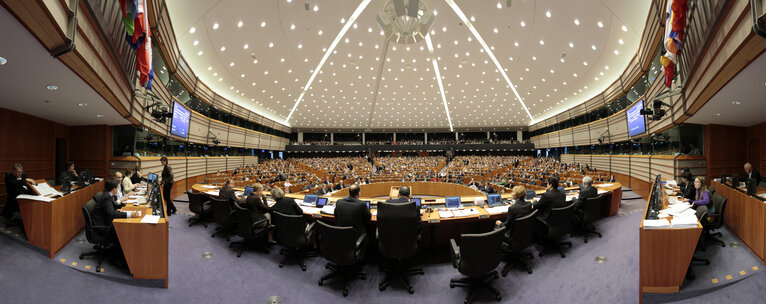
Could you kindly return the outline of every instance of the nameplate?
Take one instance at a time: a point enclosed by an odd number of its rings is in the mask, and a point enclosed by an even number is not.
[[[480,216],[479,214],[479,219],[484,219],[489,217],[489,215],[487,214],[481,214]]]
[[[322,217],[320,213],[315,213],[311,215],[313,216],[311,217],[316,218],[320,218]]]
[[[429,221],[427,222],[432,223],[439,223],[439,219],[429,219]]]

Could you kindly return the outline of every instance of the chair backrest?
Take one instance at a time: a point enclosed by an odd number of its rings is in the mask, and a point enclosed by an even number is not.
[[[287,215],[279,212],[273,211],[271,220],[275,227],[273,235],[274,239],[279,243],[285,246],[293,248],[299,248],[305,246],[308,241],[306,237],[305,230],[306,224],[303,218],[303,215]]]
[[[356,242],[355,233],[353,227],[339,227],[328,224],[321,221],[317,221],[319,228],[319,245],[322,255],[328,260],[333,263],[344,266],[352,265],[357,261],[356,248]]]
[[[231,212],[228,200],[224,200],[215,198],[212,198],[213,212],[213,216],[216,223],[220,226],[228,226],[231,222]]]
[[[510,252],[515,253],[520,252],[534,242],[534,223],[537,216],[538,210],[534,210],[533,212],[526,216],[520,218],[516,218],[515,221],[510,228],[511,229],[510,234],[511,244]],[[506,223],[507,225],[511,223]]]
[[[725,210],[728,200],[724,197],[718,193],[715,193],[712,198],[712,202],[715,210],[714,211],[717,215],[714,220],[709,226],[714,229],[722,227],[724,223]]]
[[[551,208],[548,224],[548,238],[557,239],[563,237],[567,233],[571,232],[571,217],[574,207],[574,203],[564,207],[556,208]]]
[[[603,202],[604,195],[599,195],[592,198],[587,198],[584,203],[583,210],[583,223],[588,224],[593,222],[599,219],[600,215],[601,205]]]
[[[485,233],[479,234],[461,234],[460,249],[460,259],[458,267],[459,272],[470,277],[476,277],[487,273],[495,269],[501,260],[501,246],[505,231],[502,228]]]
[[[399,204],[395,204],[384,202],[379,202],[377,218],[379,250],[384,257],[393,259],[408,258],[417,255],[419,234],[418,227],[418,222],[413,220],[411,216],[413,212],[419,214],[414,202]]]
[[[252,218],[250,213],[247,209],[239,207],[240,206],[235,206],[234,214],[237,225],[237,231],[239,236],[246,239],[255,236],[251,228],[253,223]]]
[[[190,192],[192,191],[187,191],[187,193],[189,200],[189,207],[190,211],[196,214],[201,214],[202,212],[202,194],[196,193]]]
[[[101,244],[106,242],[106,236],[104,231],[97,231],[94,228],[95,224],[94,224],[92,215],[94,211],[95,207],[95,200],[91,199],[83,205],[82,209],[85,225],[86,238],[89,243],[94,244]]]

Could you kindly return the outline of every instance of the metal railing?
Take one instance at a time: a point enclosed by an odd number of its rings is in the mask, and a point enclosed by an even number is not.
[[[693,75],[698,66],[704,52],[715,29],[722,19],[722,16],[730,0],[689,0],[688,4],[689,6],[687,14],[687,26],[684,32],[681,51],[678,63],[679,76],[685,88],[689,76]],[[667,27],[672,25],[666,24]]]
[[[753,31],[757,34],[765,38],[766,38],[766,0],[751,0],[750,2],[751,6],[753,22]]]
[[[102,37],[106,42],[113,58],[117,61],[120,71],[126,81],[130,87],[132,92],[135,88],[136,78],[136,67],[137,55],[136,51],[131,48],[126,39],[127,32],[122,21],[122,14],[120,4],[118,0],[84,0],[83,2],[87,8],[89,14],[96,22],[97,27]]]

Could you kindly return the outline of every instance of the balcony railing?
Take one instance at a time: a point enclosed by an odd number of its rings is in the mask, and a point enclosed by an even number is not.
[[[687,15],[687,26],[684,32],[684,38],[678,64],[680,80],[686,85],[689,75],[693,75],[698,66],[704,51],[709,43],[709,39],[718,25],[721,21],[729,0],[690,0]],[[665,26],[671,26],[669,23]]]
[[[83,2],[87,8],[90,14],[97,22],[97,27],[101,35],[109,47],[112,57],[116,59],[121,73],[131,89],[131,91],[135,89],[136,78],[136,62],[137,58],[136,51],[131,48],[126,39],[127,32],[122,21],[122,14],[120,5],[118,0],[84,0]]]

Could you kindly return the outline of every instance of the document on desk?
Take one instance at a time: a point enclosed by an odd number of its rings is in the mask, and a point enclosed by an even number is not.
[[[64,194],[56,190],[47,183],[39,183],[36,185],[32,185],[32,186],[40,195],[45,196],[63,196]]]
[[[645,219],[643,223],[644,223],[644,229],[663,229],[670,228],[670,224],[668,220],[666,219],[659,219],[655,220]]]
[[[314,207],[300,206],[304,213],[314,214],[318,214],[322,211],[320,210],[322,209]]]
[[[219,196],[219,190],[213,190],[205,192],[207,194],[213,196]]]
[[[455,216],[452,211],[448,210],[440,210],[439,213],[439,217],[442,218],[448,218],[455,217]]]
[[[23,199],[39,201],[50,202],[54,200],[55,200],[55,198],[42,196],[38,195],[34,195],[22,194],[16,197],[17,201],[19,199]]]
[[[487,208],[485,208],[485,212],[486,211],[490,214],[495,215],[493,214],[507,213],[509,206],[510,205],[502,205],[504,206],[499,206]]]
[[[160,217],[159,215],[144,215],[140,222],[143,223],[154,224],[158,224]]]
[[[573,200],[574,199],[578,197],[578,195],[567,195],[566,197],[566,201],[568,201],[568,202]]]
[[[595,186],[602,187],[610,187],[615,185],[611,183],[607,184],[600,184]]]
[[[677,229],[686,228],[694,228],[698,227],[698,221],[695,215],[691,213],[691,215],[676,216],[675,215],[671,221],[671,228]]]
[[[209,189],[216,189],[219,187],[212,185],[203,185],[200,187],[204,188]]]
[[[599,190],[598,189],[597,194],[603,194],[609,192],[605,190]]]
[[[324,205],[326,206],[322,207],[321,212],[322,213],[333,215],[334,214],[335,206],[336,205]]]

